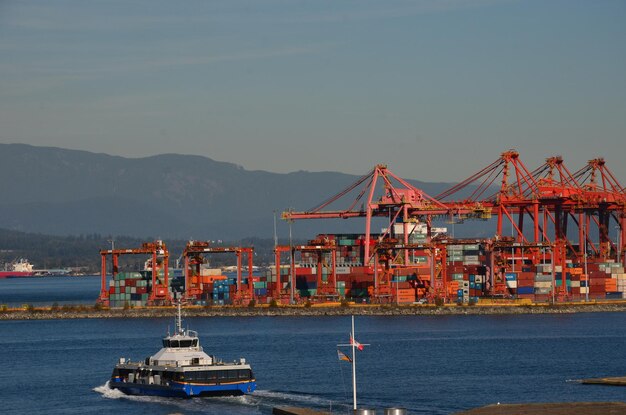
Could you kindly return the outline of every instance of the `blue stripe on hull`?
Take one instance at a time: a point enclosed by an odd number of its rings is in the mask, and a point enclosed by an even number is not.
[[[112,379],[109,384],[111,388],[119,390],[129,395],[140,395],[170,397],[218,396],[224,396],[241,395],[253,392],[256,388],[256,382],[247,382],[235,384],[215,385],[182,384],[174,382],[169,386],[140,384],[120,382]]]

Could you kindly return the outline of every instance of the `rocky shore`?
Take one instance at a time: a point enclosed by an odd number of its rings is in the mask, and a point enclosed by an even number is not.
[[[326,316],[359,315],[388,316],[411,315],[437,316],[442,315],[494,315],[517,314],[565,314],[583,312],[626,312],[626,302],[614,302],[582,303],[558,303],[554,305],[542,304],[518,305],[447,305],[443,306],[425,305],[398,306],[392,305],[311,306],[313,307],[291,306],[269,307],[265,306],[245,307],[224,306],[220,307],[186,307],[183,314],[187,317],[248,317],[269,316],[273,317],[292,316]],[[5,308],[0,310],[0,320],[83,319],[130,318],[154,318],[173,317],[177,310],[173,307],[155,307],[120,309],[97,308],[92,306],[66,306],[49,308],[23,308],[15,309]]]

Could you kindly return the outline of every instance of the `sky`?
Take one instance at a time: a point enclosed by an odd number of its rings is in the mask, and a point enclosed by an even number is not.
[[[284,173],[301,170],[364,174],[380,162],[405,178],[429,181],[460,181],[496,160],[504,150],[516,149],[529,170],[541,165],[548,156],[561,155],[570,171],[578,170],[590,159],[603,156],[620,183],[626,184],[626,1],[532,0],[201,0],[120,0],[1,0],[0,9],[0,143],[21,143],[68,148],[137,158],[164,153],[195,154],[240,165],[247,169]]]

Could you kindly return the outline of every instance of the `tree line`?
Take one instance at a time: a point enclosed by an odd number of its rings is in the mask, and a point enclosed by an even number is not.
[[[87,273],[99,273],[101,264],[101,258],[99,251],[103,249],[110,249],[113,241],[116,249],[140,247],[142,243],[156,240],[152,237],[142,238],[127,236],[102,235],[98,233],[62,236],[20,232],[12,230],[0,229],[0,269],[5,264],[21,258],[26,258],[33,264],[35,269],[46,269],[75,268]],[[213,241],[212,246],[253,246],[255,254],[253,261],[255,265],[264,266],[274,262],[273,255],[274,240],[251,237],[235,241]],[[187,242],[186,240],[164,240],[170,255],[170,266],[174,267],[181,255]],[[209,258],[211,265],[215,267],[235,265],[237,257],[233,254],[214,254]],[[123,269],[136,270],[140,268],[148,257],[138,256],[125,256],[120,264]],[[279,243],[289,243],[280,240]]]

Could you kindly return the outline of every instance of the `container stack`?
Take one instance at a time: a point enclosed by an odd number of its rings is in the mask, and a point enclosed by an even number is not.
[[[583,272],[583,268],[574,264],[570,262],[567,265],[567,279],[570,281],[569,286],[569,290],[570,294],[573,299],[580,299],[582,294],[586,294],[586,291],[581,293],[581,279]]]
[[[541,272],[537,268],[537,271],[534,275],[534,293],[536,298],[546,297],[552,294],[553,288],[553,277],[551,272],[543,272],[543,266]],[[555,284],[557,291],[562,284],[562,272],[559,272],[557,266],[557,271],[555,274]],[[529,274],[533,273],[522,272],[519,278],[529,278]],[[566,284],[569,293],[570,283],[569,275]]]
[[[147,305],[149,294],[149,286],[151,283],[141,272],[122,272],[115,275],[113,279],[109,281],[109,306],[112,308],[135,307],[139,307]]]
[[[517,287],[516,296],[519,298],[533,298],[535,295],[535,290],[545,288],[544,284],[540,285],[536,288],[536,283],[545,283],[544,278],[545,280],[543,270],[538,278],[535,273],[529,272],[516,272],[508,273],[505,275],[511,274],[515,275],[515,279],[517,283]]]
[[[606,299],[617,299],[626,298],[626,275],[624,271],[624,267],[619,263],[611,262],[599,263],[599,272],[604,271],[605,275],[604,282],[605,286]],[[589,284],[593,283],[593,278]]]

